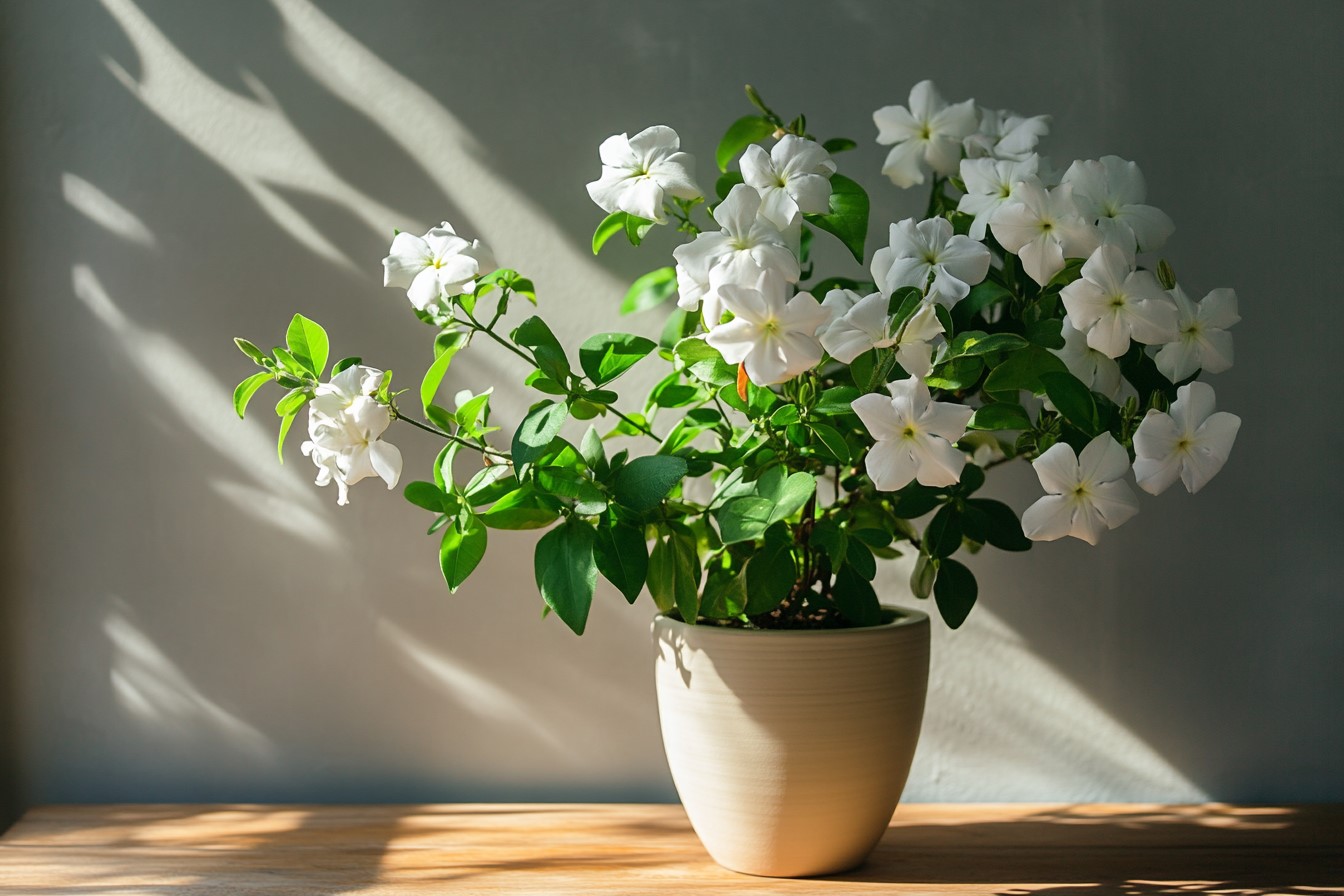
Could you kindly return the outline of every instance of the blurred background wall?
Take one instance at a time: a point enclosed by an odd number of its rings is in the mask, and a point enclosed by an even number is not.
[[[3,357],[7,424],[3,441],[3,661],[0,665],[0,815],[26,802],[130,800],[672,800],[652,700],[647,601],[631,609],[605,583],[583,640],[539,612],[527,534],[491,533],[492,552],[459,595],[442,588],[424,514],[370,482],[339,510],[292,439],[285,466],[277,466],[266,402],[244,423],[231,414],[229,391],[250,369],[229,338],[275,344],[295,310],[323,322],[340,354],[416,376],[430,358],[430,338],[397,292],[380,288],[380,262],[394,227],[416,232],[445,218],[533,277],[562,339],[614,328],[656,333],[662,312],[618,321],[614,311],[629,279],[664,262],[670,235],[593,257],[586,244],[601,214],[585,197],[603,137],[661,122],[677,127],[709,187],[715,139],[747,107],[740,86],[749,80],[784,114],[806,111],[812,131],[861,142],[838,162],[874,196],[870,251],[892,220],[920,212],[927,197],[886,183],[870,114],[930,76],[948,98],[1055,116],[1044,150],[1058,161],[1115,153],[1141,163],[1151,199],[1178,222],[1166,254],[1193,295],[1232,285],[1242,300],[1235,369],[1214,379],[1221,406],[1244,417],[1237,447],[1224,472],[1196,498],[1173,489],[1093,550],[1076,541],[972,558],[982,600],[961,632],[937,628],[929,710],[908,800],[1344,800],[1341,554],[1340,276],[1342,4],[945,3],[521,3],[48,0],[3,7]],[[529,399],[510,360],[482,345],[453,363],[452,388],[497,387],[498,413],[514,421]],[[1021,510],[1039,493],[1029,467],[996,470],[991,490]],[[398,430],[408,480],[427,477],[435,446]],[[883,574],[889,600],[912,603],[899,562]],[[828,245],[822,258],[842,274],[854,266]]]

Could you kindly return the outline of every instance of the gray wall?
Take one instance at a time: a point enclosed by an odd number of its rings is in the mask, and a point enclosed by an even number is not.
[[[646,602],[632,610],[605,588],[583,641],[541,615],[530,572],[531,536],[492,535],[492,553],[458,596],[442,589],[422,514],[368,482],[339,510],[296,449],[277,467],[267,413],[233,420],[227,394],[248,368],[228,339],[277,340],[296,309],[325,323],[339,351],[412,375],[428,359],[428,335],[377,277],[390,232],[449,219],[537,279],[547,314],[569,339],[614,326],[654,332],[658,314],[616,323],[613,310],[627,280],[663,261],[619,247],[595,262],[585,246],[599,213],[584,196],[602,137],[662,121],[677,127],[707,174],[716,135],[746,109],[739,86],[750,80],[783,111],[805,110],[816,133],[853,135],[862,145],[840,162],[874,194],[873,234],[924,203],[885,184],[869,115],[931,76],[949,97],[1056,116],[1047,150],[1058,160],[1115,153],[1141,162],[1153,200],[1178,222],[1167,256],[1194,291],[1233,285],[1241,297],[1237,367],[1215,379],[1221,404],[1245,419],[1232,462],[1200,496],[1168,492],[1094,550],[1076,542],[972,559],[983,599],[963,631],[937,633],[929,718],[907,795],[914,800],[1121,799],[1344,800],[1339,523],[1341,416],[1331,408],[1340,374],[1338,268],[1343,5],[1034,3],[1019,10],[953,3],[499,4],[118,0],[8,4],[3,32],[4,187],[3,354],[9,428],[3,444],[4,582],[18,718],[0,714],[3,746],[18,752],[25,801],[250,800],[672,799],[651,704]],[[527,400],[517,369],[484,346],[453,365],[460,387],[499,386],[501,415],[514,418]],[[1029,468],[996,472],[993,490],[1022,509],[1037,493]],[[409,479],[426,477],[434,446],[399,432]],[[884,574],[890,600],[910,602],[899,563]]]

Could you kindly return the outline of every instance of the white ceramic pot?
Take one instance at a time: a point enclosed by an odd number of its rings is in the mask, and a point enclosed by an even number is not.
[[[735,871],[771,877],[802,877],[837,873],[859,866],[876,846],[887,827],[903,789],[918,740],[927,686],[930,632],[928,616],[913,610],[886,608],[886,624],[865,628],[813,631],[759,631],[691,625],[660,615],[654,621],[656,690],[664,744],[672,776],[692,825],[715,862]]]

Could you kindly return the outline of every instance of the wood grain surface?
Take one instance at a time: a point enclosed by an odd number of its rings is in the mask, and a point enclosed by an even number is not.
[[[856,872],[823,879],[783,880],[751,877],[723,870],[707,857],[677,805],[461,805],[403,806],[120,805],[34,808],[0,840],[0,895],[52,894],[211,894],[624,894],[834,894],[875,892],[1017,896],[1028,893],[1145,896],[1152,894],[1344,894],[1344,807],[1277,807],[1121,805],[902,805],[872,860]]]

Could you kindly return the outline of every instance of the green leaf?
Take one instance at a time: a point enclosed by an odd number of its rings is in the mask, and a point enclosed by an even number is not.
[[[947,503],[937,512],[927,526],[923,541],[924,551],[934,558],[941,559],[951,556],[961,545],[962,533],[960,513],[953,504]]]
[[[580,366],[591,381],[600,386],[614,380],[657,347],[656,343],[644,337],[621,333],[604,333],[592,336],[581,345],[579,351]]]
[[[837,573],[833,593],[836,604],[844,616],[859,626],[871,626],[881,623],[881,606],[872,585],[857,571],[849,566],[842,566]]]
[[[877,576],[877,569],[876,560],[871,550],[862,542],[856,538],[847,540],[845,560],[847,566],[853,569],[867,580],[871,581]]]
[[[811,474],[797,471],[786,478],[774,499],[776,503],[773,515],[772,522],[784,520],[800,510],[816,490],[816,478]]]
[[[739,172],[734,171],[725,173],[718,177],[715,184],[715,193],[720,200],[725,199],[733,187],[744,182],[743,175]]]
[[[288,327],[286,337],[287,347],[296,360],[317,377],[321,377],[325,368],[329,353],[329,342],[325,330],[315,322],[299,314],[295,314]]]
[[[930,375],[925,378],[928,387],[949,390],[960,390],[969,388],[977,383],[984,368],[983,360],[978,357],[968,356],[957,358],[938,364]]]
[[[627,314],[645,311],[662,304],[677,294],[677,281],[675,269],[671,267],[663,267],[648,273],[636,279],[627,292],[620,307],[620,313]]]
[[[532,316],[519,325],[512,333],[512,338],[515,343],[532,349],[539,368],[547,376],[556,383],[563,384],[570,374],[570,366],[562,346],[549,327],[539,316]]]
[[[812,423],[808,426],[834,460],[841,465],[848,464],[851,457],[849,446],[844,437],[837,429],[828,425],[819,423]]]
[[[619,503],[641,513],[654,509],[672,490],[687,473],[687,461],[681,457],[665,455],[653,455],[634,459],[620,469],[613,484],[613,494]]]
[[[967,519],[976,514],[976,524],[982,528],[984,537],[982,540],[1000,549],[1010,551],[1026,551],[1031,549],[1033,542],[1024,535],[1019,518],[1014,510],[1006,504],[990,499],[971,499],[966,502]]]
[[[632,246],[639,246],[655,222],[638,216],[627,214],[625,221],[625,233]]]
[[[446,508],[445,501],[448,497],[444,490],[431,482],[419,481],[414,481],[406,485],[403,492],[405,499],[409,502],[426,510],[436,513],[445,512]]]
[[[859,389],[851,386],[835,386],[822,392],[814,409],[814,413],[826,416],[837,416],[853,413],[852,402],[858,398],[861,393]]]
[[[1000,302],[1011,299],[1012,293],[1001,285],[990,280],[985,280],[971,288],[968,296],[953,306],[952,313],[953,321],[958,329],[966,328],[974,315]]]
[[[244,417],[246,407],[255,393],[264,385],[273,380],[273,375],[269,372],[259,372],[248,377],[236,386],[233,396],[233,401],[236,412],[240,419]]]
[[[331,372],[333,377],[347,369],[362,363],[362,358],[357,356],[350,356],[341,359],[334,364]]]
[[[797,570],[792,554],[789,536],[785,533],[776,538],[772,529],[763,547],[754,552],[746,564],[748,603],[744,613],[748,615],[758,615],[774,609],[787,597],[797,578]]]
[[[831,179],[832,191],[830,199],[830,211],[826,214],[807,214],[803,217],[809,223],[836,236],[850,251],[858,262],[863,264],[864,248],[868,227],[869,199],[862,187],[851,179],[839,174],[834,174]]]
[[[610,470],[602,440],[595,426],[590,425],[580,442],[579,451],[586,465],[600,478],[604,479]]]
[[[993,431],[998,430],[1028,430],[1033,427],[1028,413],[1020,404],[1007,402],[991,402],[977,409],[972,416],[968,424],[968,429]]]
[[[558,513],[553,509],[543,504],[530,486],[524,486],[504,495],[480,516],[481,521],[492,528],[517,530],[541,528],[547,526],[558,518]]]
[[[976,601],[978,594],[978,588],[975,578],[968,568],[956,561],[948,559],[941,562],[933,589],[935,598],[940,614],[950,628],[956,629],[963,623]]]
[[[736,121],[729,127],[718,145],[715,156],[718,167],[721,172],[726,172],[730,163],[748,146],[772,135],[777,128],[762,116],[744,116]]]
[[[572,518],[548,532],[538,541],[534,557],[534,573],[537,586],[546,605],[558,615],[575,634],[583,635],[596,584],[596,568],[594,555],[595,533],[590,524]]]
[[[268,357],[255,345],[246,339],[240,338],[235,338],[234,342],[241,351],[257,364],[264,367]]]
[[[797,405],[790,403],[784,403],[772,412],[769,419],[770,425],[776,428],[781,428],[799,422],[800,418],[800,413]]]
[[[728,544],[755,539],[762,536],[773,521],[775,503],[767,498],[750,495],[744,495],[729,500],[715,512],[723,542]]]
[[[991,371],[983,386],[985,391],[997,392],[1024,390],[1039,394],[1045,390],[1041,380],[1041,374],[1068,371],[1062,360],[1045,349],[1033,344],[1011,354],[1000,364]]]
[[[1096,435],[1100,429],[1097,405],[1090,390],[1073,373],[1043,373],[1040,378],[1047,396],[1062,416],[1089,437]]]
[[[428,369],[421,383],[419,391],[422,407],[427,410],[433,403],[446,372],[454,356],[466,343],[465,334],[452,334],[458,338],[445,344],[433,363]]]
[[[1048,349],[1063,349],[1066,343],[1062,335],[1062,320],[1057,318],[1046,318],[1046,319],[1026,324],[1026,336],[1029,342]]]
[[[568,408],[565,404],[547,400],[534,405],[520,423],[513,437],[511,453],[515,466],[534,462],[544,454],[552,439],[557,436],[568,415]]]
[[[911,483],[898,491],[895,496],[892,511],[895,516],[902,519],[912,519],[922,516],[935,508],[939,502],[939,493],[934,489],[914,483]]]
[[[949,357],[983,355],[999,351],[1015,351],[1028,345],[1027,340],[1013,333],[999,333],[989,334],[979,331],[959,332],[949,347]]]
[[[827,152],[832,154],[852,150],[856,148],[858,144],[853,140],[846,138],[832,138],[825,141],[822,145]]]
[[[610,214],[599,223],[594,233],[592,241],[592,249],[594,256],[599,253],[602,247],[611,237],[625,230],[627,214],[622,211],[617,211]]]
[[[648,574],[649,562],[648,548],[642,528],[618,523],[608,526],[599,526],[596,533],[595,550],[596,565],[599,572],[620,591],[627,601],[632,604],[637,600]]]
[[[932,592],[938,572],[938,563],[931,558],[925,553],[921,552],[916,561],[911,576],[910,585],[913,596],[920,599],[927,599]]]
[[[712,619],[727,619],[739,617],[748,605],[745,568],[735,575],[729,570],[715,569],[707,577],[699,612],[702,616]]]
[[[487,530],[475,516],[471,514],[465,529],[460,528],[460,520],[445,528],[440,545],[439,558],[441,572],[451,592],[455,592],[478,565],[485,554],[487,543]]]
[[[699,563],[692,539],[674,534],[656,542],[650,555],[647,582],[649,590],[660,610],[665,613],[675,608],[680,612],[684,621],[694,623],[698,615]]]
[[[702,339],[692,337],[680,340],[674,347],[674,353],[686,367],[687,372],[697,380],[713,386],[719,387],[736,382],[736,368],[724,361],[718,350],[709,345]]]
[[[298,414],[297,410],[284,415],[281,419],[277,445],[277,454],[280,462],[282,465],[284,461],[283,452],[283,448],[287,434]]]

